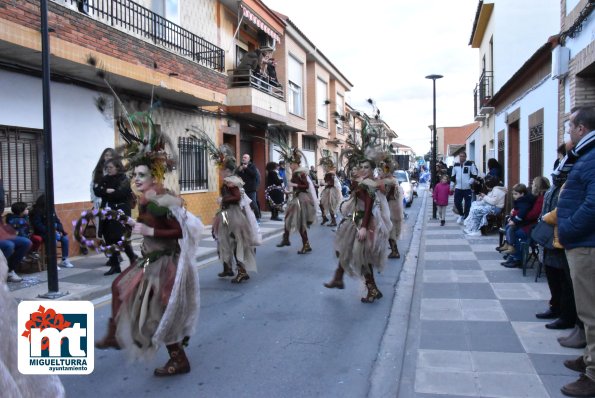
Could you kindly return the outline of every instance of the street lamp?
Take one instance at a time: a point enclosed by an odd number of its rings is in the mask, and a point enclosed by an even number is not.
[[[431,79],[433,82],[433,117],[432,146],[431,169],[431,179],[432,181],[430,185],[431,189],[437,183],[436,178],[437,151],[437,147],[436,116],[436,80],[441,78],[444,76],[436,74],[426,76],[426,79]],[[437,203],[433,202],[433,206],[432,219],[437,219],[437,209],[436,204]]]

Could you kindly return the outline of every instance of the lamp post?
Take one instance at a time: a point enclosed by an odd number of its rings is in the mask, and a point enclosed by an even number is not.
[[[432,146],[431,169],[431,177],[432,181],[430,185],[431,189],[436,183],[436,173],[437,155],[437,151],[436,112],[436,80],[441,78],[444,76],[436,74],[426,76],[426,79],[431,79],[433,83],[433,117]],[[433,206],[432,219],[437,219],[437,207],[434,201]]]

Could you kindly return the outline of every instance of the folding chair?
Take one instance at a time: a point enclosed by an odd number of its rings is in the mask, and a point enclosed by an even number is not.
[[[522,268],[523,276],[526,276],[526,272],[527,268],[534,268],[535,263],[537,263],[539,267],[536,267],[536,280],[537,278],[537,273],[541,274],[541,269],[539,259],[538,257],[539,253],[539,247],[529,239],[527,242],[521,242]],[[529,262],[531,262],[531,266],[529,267]]]

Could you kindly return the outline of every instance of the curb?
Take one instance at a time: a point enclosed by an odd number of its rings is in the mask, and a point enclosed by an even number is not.
[[[422,203],[415,223],[410,245],[395,288],[395,296],[382,339],[380,343],[379,352],[370,377],[370,388],[367,397],[397,397],[401,381],[404,357],[406,352],[406,345],[415,285],[420,253],[422,232],[424,228],[426,209],[427,189],[424,193]]]
[[[69,293],[68,295],[61,297],[55,300],[70,301],[76,300],[89,301],[97,301],[95,304],[111,301],[111,280],[110,283],[106,285],[96,286],[92,286],[79,293]],[[210,248],[202,254],[197,259],[198,264],[197,268],[198,270],[207,268],[207,267],[216,264],[210,264],[218,259],[217,250],[216,248]],[[269,239],[277,236],[282,233],[284,224],[280,224],[280,227],[262,234],[263,242]]]

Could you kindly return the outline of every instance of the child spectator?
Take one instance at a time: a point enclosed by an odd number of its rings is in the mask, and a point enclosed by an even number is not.
[[[47,229],[46,231],[45,202],[45,194],[42,194],[36,201],[32,209],[31,222],[34,229],[34,234],[41,236],[42,240],[46,235]],[[61,242],[62,256],[62,260],[58,267],[71,268],[75,266],[68,260],[69,246],[69,240],[61,222],[53,210],[53,218],[56,234],[56,240]]]
[[[513,202],[513,206],[508,223],[506,227],[506,239],[507,245],[501,251],[502,253],[511,254],[515,252],[514,245],[514,237],[518,226],[522,225],[523,221],[533,206],[534,198],[529,192],[527,186],[523,183],[514,185],[512,190]]]
[[[6,217],[6,223],[14,228],[18,236],[31,240],[32,244],[29,255],[35,260],[39,259],[39,255],[38,251],[43,240],[40,236],[32,234],[29,220],[27,204],[23,202],[16,202],[11,205],[12,214],[8,214]]]
[[[520,245],[528,240],[532,228],[536,223],[542,211],[544,194],[550,186],[548,178],[542,177],[536,177],[532,182],[532,189],[531,193],[526,193],[521,197],[519,197],[520,208],[517,214],[509,220],[509,224],[506,229],[506,238],[509,245],[513,245],[511,249],[501,251],[510,255],[507,261],[501,264],[509,269],[521,266],[521,260]],[[525,210],[528,205],[529,210]],[[517,206],[515,200],[515,207]]]
[[[437,207],[438,217],[440,220],[440,225],[443,226],[445,225],[445,217],[446,209],[448,204],[448,200],[450,193],[450,183],[448,174],[443,174],[441,178],[439,183],[434,187],[433,196],[433,200]]]

